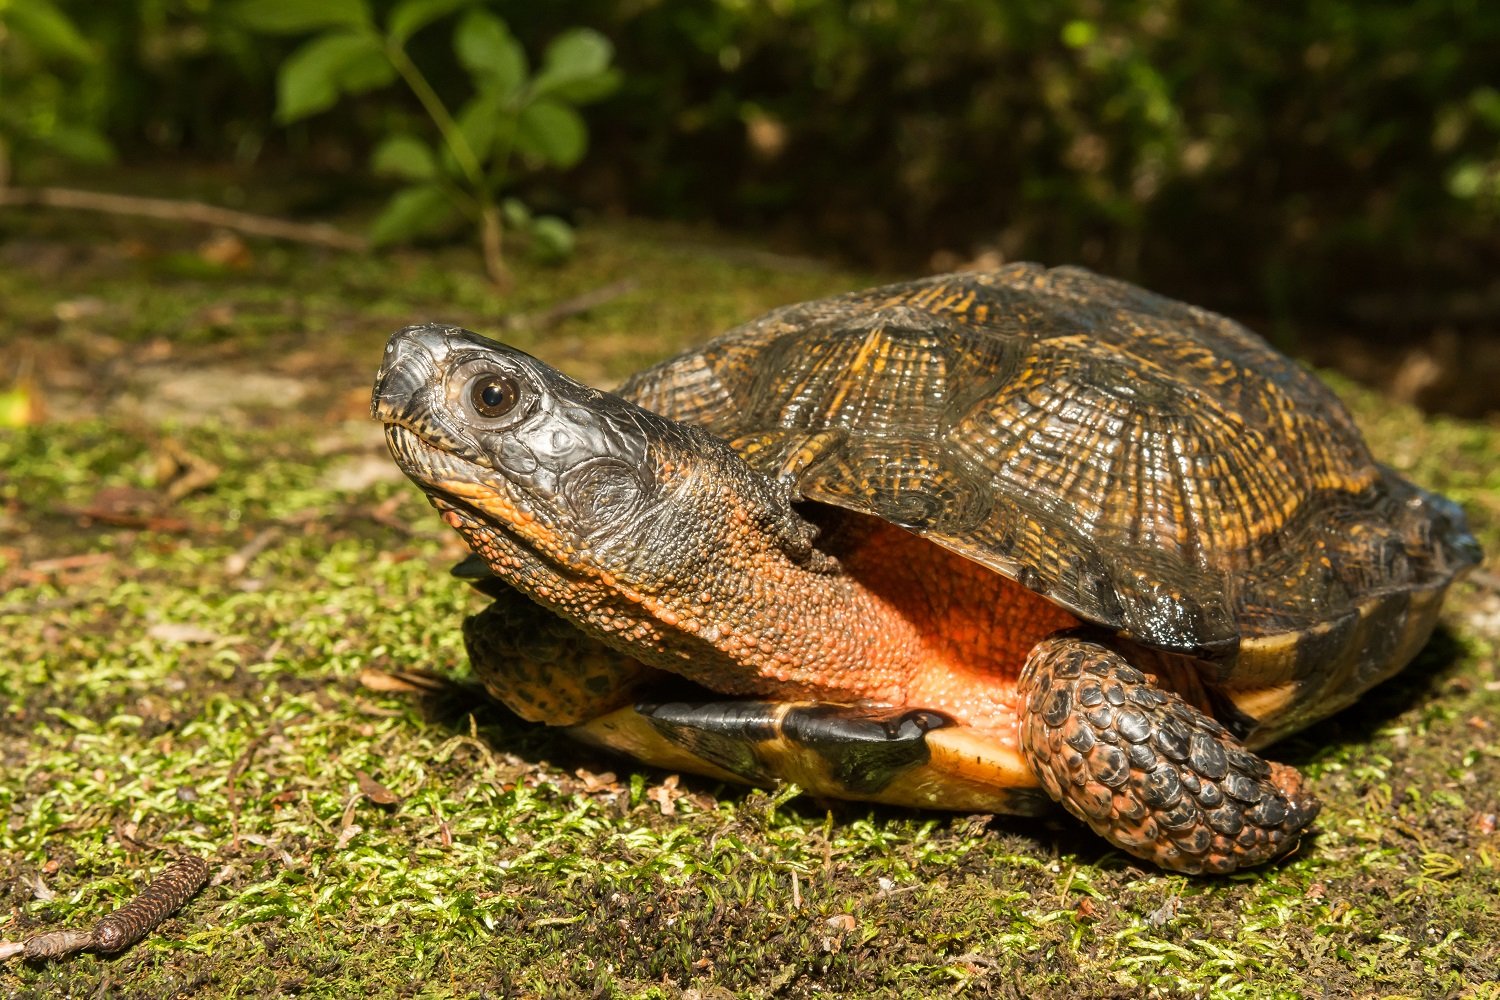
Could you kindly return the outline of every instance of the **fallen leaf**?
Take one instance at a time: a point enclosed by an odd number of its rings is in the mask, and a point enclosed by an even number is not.
[[[356,770],[356,778],[358,787],[368,800],[377,805],[387,806],[397,804],[401,799],[363,770]]]
[[[384,693],[414,693],[433,689],[430,685],[422,682],[424,678],[408,673],[395,674],[373,668],[366,667],[361,670],[357,679],[359,684],[368,690]]]
[[[585,792],[591,794],[606,791],[610,792],[620,790],[618,779],[614,772],[593,773],[584,768],[580,768],[575,771],[575,775],[583,782]]]
[[[188,450],[184,445],[172,438],[165,438],[160,444],[155,456],[155,480],[157,487],[163,491],[169,504],[176,503],[185,497],[208,487],[218,478],[222,470],[218,465]]]
[[[44,417],[39,394],[25,384],[0,392],[0,427],[11,428],[19,428],[40,423]]]
[[[43,902],[50,902],[56,899],[57,893],[48,886],[40,875],[23,874],[18,877],[18,882],[31,892],[33,899]]]
[[[663,816],[673,816],[676,811],[676,800],[682,795],[676,790],[680,778],[676,775],[669,775],[661,784],[647,791],[646,796],[657,804],[658,809]]]
[[[164,642],[186,644],[205,644],[217,641],[223,637],[221,632],[186,623],[158,623],[147,628],[147,636]]]
[[[222,230],[214,233],[198,247],[198,255],[206,263],[221,268],[245,269],[253,262],[253,257],[247,244],[237,234]],[[232,311],[232,306],[224,305],[216,308]],[[213,325],[224,325],[233,320],[231,319]]]

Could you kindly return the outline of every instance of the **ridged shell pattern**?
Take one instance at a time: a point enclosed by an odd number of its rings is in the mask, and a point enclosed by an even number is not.
[[[1318,380],[1235,322],[1085,270],[1017,264],[993,272],[945,276],[785,307],[630,379],[620,392],[651,410],[713,429],[760,470],[775,475],[815,435],[823,436],[811,462],[793,464],[802,496],[887,518],[1045,594],[1084,618],[1159,648],[1229,659],[1243,638],[1297,633],[1324,622],[1351,618],[1376,595],[1436,586],[1476,557],[1457,510],[1374,463],[1346,410]]]

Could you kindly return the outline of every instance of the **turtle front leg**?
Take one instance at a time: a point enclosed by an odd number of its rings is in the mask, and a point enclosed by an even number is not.
[[[1044,640],[1033,649],[1019,679],[1026,703],[1021,725],[1021,751],[1048,793],[1096,832],[1126,852],[1169,869],[1189,873],[1225,873],[1264,862],[1289,852],[1321,808],[1294,768],[1267,762],[1249,751],[1224,727],[1171,692],[1161,689],[1106,644],[1063,633]]]
[[[642,689],[664,674],[614,650],[512,589],[493,589],[494,602],[463,622],[463,636],[472,667],[489,694],[525,720],[560,726],[574,725],[601,716],[631,702]]]

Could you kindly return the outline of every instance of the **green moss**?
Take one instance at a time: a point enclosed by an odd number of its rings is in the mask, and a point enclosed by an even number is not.
[[[174,849],[212,857],[215,881],[150,940],[118,958],[0,966],[0,995],[92,993],[104,976],[122,995],[479,996],[884,995],[1123,996],[1485,995],[1500,969],[1497,707],[1495,595],[1479,587],[1459,588],[1440,636],[1413,668],[1348,711],[1276,751],[1309,772],[1326,804],[1317,836],[1285,864],[1212,882],[1140,870],[1069,822],[955,817],[807,802],[634,768],[516,719],[461,685],[444,694],[386,693],[362,686],[361,671],[428,670],[467,681],[457,622],[478,602],[445,573],[460,549],[415,490],[391,477],[361,398],[391,327],[435,315],[485,330],[628,276],[637,289],[549,329],[516,327],[514,340],[591,378],[613,378],[682,344],[780,303],[858,285],[868,277],[791,265],[671,229],[590,228],[577,264],[560,271],[522,269],[514,296],[499,300],[461,252],[354,261],[261,247],[243,275],[173,275],[84,246],[75,270],[0,269],[1,345],[42,357],[38,385],[57,420],[0,436],[0,938],[89,923],[140,887]],[[1479,424],[1421,418],[1338,382],[1382,456],[1467,504],[1490,552],[1500,551],[1500,431]],[[277,372],[316,388],[300,404],[246,412],[212,405],[153,420],[130,416],[146,361],[120,365],[113,343],[135,358],[153,350],[177,366]],[[221,467],[207,487],[168,504],[159,460],[166,444]],[[56,302],[89,294],[106,304],[84,328],[55,320]],[[124,525],[91,514],[113,495],[136,505]],[[390,789],[399,802],[379,806],[360,793],[361,773]],[[57,380],[49,343],[78,352]]]

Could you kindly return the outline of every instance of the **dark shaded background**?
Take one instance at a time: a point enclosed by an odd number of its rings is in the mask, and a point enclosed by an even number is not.
[[[895,272],[951,268],[983,254],[1082,263],[1245,318],[1316,361],[1338,364],[1419,403],[1477,413],[1500,406],[1490,388],[1500,373],[1500,6],[1473,0],[1317,0],[1304,4],[1129,2],[992,3],[987,0],[580,0],[562,3],[514,1],[493,5],[532,52],[565,28],[587,24],[613,39],[624,83],[612,97],[587,109],[592,149],[580,168],[527,181],[525,198],[585,223],[591,213],[627,213],[711,221],[767,234],[778,246],[839,254]],[[70,1],[60,5],[101,49],[101,60],[59,84],[103,126],[125,164],[205,164],[233,170],[244,188],[281,190],[290,212],[324,216],[376,203],[383,189],[365,170],[367,149],[398,118],[419,122],[418,108],[400,89],[378,92],[286,129],[273,121],[275,67],[297,40],[251,35],[236,25],[224,0],[150,0],[132,5]],[[441,88],[462,86],[443,31],[429,30],[413,46]],[[17,181],[44,182],[54,162],[17,154]],[[24,113],[27,94],[12,87],[3,113]]]

